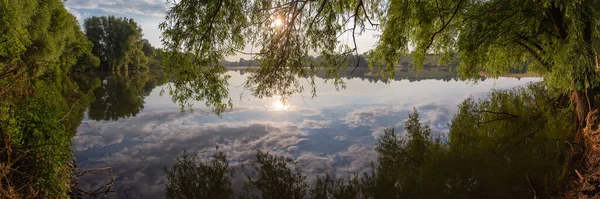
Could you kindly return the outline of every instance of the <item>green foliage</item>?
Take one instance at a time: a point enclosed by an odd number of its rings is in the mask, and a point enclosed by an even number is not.
[[[428,54],[433,53],[441,56],[440,62],[448,64],[459,60],[458,70],[462,77],[474,80],[479,78],[478,72],[484,71],[494,76],[525,68],[547,77],[547,85],[562,92],[579,91],[595,87],[600,83],[596,70],[600,49],[600,1],[555,1],[551,0],[529,1],[425,0],[421,1],[401,0],[323,0],[307,1],[291,0],[269,1],[228,1],[181,0],[168,2],[172,5],[160,27],[163,32],[163,42],[171,58],[164,64],[168,66],[174,80],[182,73],[193,73],[193,78],[183,77],[182,81],[189,83],[196,81],[208,82],[198,87],[183,86],[175,87],[176,92],[186,93],[179,96],[197,100],[206,100],[207,105],[214,106],[217,112],[223,110],[226,89],[213,89],[214,85],[225,85],[227,77],[212,78],[206,74],[223,71],[218,61],[243,49],[247,42],[258,49],[253,55],[260,63],[260,67],[251,74],[246,84],[255,96],[262,97],[281,96],[285,99],[289,95],[304,90],[300,83],[302,77],[312,83],[311,90],[315,96],[314,76],[317,71],[324,70],[339,89],[345,86],[339,77],[340,73],[345,71],[348,59],[339,59],[358,52],[354,36],[369,28],[378,28],[381,32],[376,47],[368,53],[369,62],[388,78],[394,77],[394,66],[400,63],[401,56],[411,55],[417,69],[422,68]],[[309,55],[319,55],[327,61],[323,64],[312,61]],[[354,38],[350,44],[341,42],[340,36],[348,34]],[[175,101],[185,103],[186,99],[179,98]],[[283,21],[280,26],[274,25],[277,20]]]
[[[212,160],[207,163],[203,163],[198,160],[196,156],[188,157],[185,151],[181,158],[178,158],[172,169],[170,171],[165,168],[165,172],[167,172],[167,183],[166,194],[167,198],[188,198],[224,199],[233,197],[233,192],[231,188],[230,174],[232,174],[234,170],[228,168],[229,166],[226,160],[226,156],[222,153],[216,153],[212,156]]]
[[[67,74],[73,70],[73,66],[80,60],[93,60],[86,63],[85,67],[95,67],[94,57],[90,55],[92,45],[82,34],[77,19],[66,10],[61,0],[50,0],[46,1],[28,0],[8,0],[0,2],[0,46],[0,70],[3,76],[13,62],[21,62],[26,66],[11,70],[26,70],[34,77],[46,74]]]
[[[144,49],[149,45],[147,40],[142,39],[142,30],[133,19],[123,18],[117,18],[113,16],[103,16],[99,17],[95,16],[84,20],[84,27],[87,38],[94,44],[92,53],[100,58],[100,70],[117,70],[140,69],[147,69],[148,60],[151,55],[145,53]]]
[[[378,155],[377,162],[372,163],[372,171],[346,179],[332,179],[330,175],[318,176],[316,181],[309,186],[304,175],[291,158],[282,156],[274,156],[259,150],[255,159],[250,161],[252,169],[247,175],[244,193],[239,197],[246,198],[389,198],[524,198],[534,196],[544,198],[565,197],[564,192],[568,186],[568,179],[572,174],[567,164],[572,149],[569,145],[574,131],[573,118],[568,106],[555,103],[558,93],[548,90],[545,85],[537,83],[523,88],[493,91],[487,98],[479,100],[468,99],[459,105],[459,111],[452,121],[447,137],[434,137],[428,125],[422,123],[416,110],[409,114],[408,120],[404,122],[404,133],[398,134],[392,129],[387,129],[376,145],[375,150]]]

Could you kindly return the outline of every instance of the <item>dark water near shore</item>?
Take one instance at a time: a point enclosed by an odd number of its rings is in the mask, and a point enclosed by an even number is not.
[[[117,195],[142,198],[163,197],[166,181],[164,168],[171,166],[184,151],[206,157],[214,152],[216,146],[228,156],[231,165],[237,166],[253,157],[258,149],[272,153],[294,157],[305,173],[310,176],[327,172],[336,177],[342,177],[367,170],[376,157],[373,147],[385,128],[394,127],[400,132],[409,111],[418,110],[424,122],[429,122],[434,134],[442,136],[448,131],[448,124],[457,110],[457,104],[469,97],[481,98],[493,89],[509,88],[540,80],[542,78],[513,78],[483,79],[477,83],[460,81],[450,72],[425,72],[418,77],[411,73],[397,73],[395,80],[386,84],[364,70],[344,76],[348,88],[337,92],[335,87],[321,78],[317,78],[317,98],[311,98],[309,92],[295,95],[284,105],[277,98],[259,99],[250,96],[250,92],[243,89],[243,83],[249,74],[237,69],[227,72],[232,76],[229,87],[234,109],[222,114],[221,118],[214,115],[199,101],[192,112],[182,113],[177,104],[172,103],[170,96],[158,94],[167,88],[159,72],[130,72],[126,74],[97,74],[102,83],[94,92],[96,99],[91,105],[73,141],[73,148],[81,168],[112,167],[117,176]],[[90,176],[82,186],[92,187],[104,184],[107,176]]]

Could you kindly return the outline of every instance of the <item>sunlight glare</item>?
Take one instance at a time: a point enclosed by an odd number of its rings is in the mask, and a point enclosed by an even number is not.
[[[274,22],[274,26],[277,27],[281,26],[282,24],[282,20],[279,18],[277,18]]]
[[[280,101],[282,100],[275,100],[273,104],[274,111],[275,110],[279,111],[282,110],[287,110],[288,108],[289,107],[282,102]]]

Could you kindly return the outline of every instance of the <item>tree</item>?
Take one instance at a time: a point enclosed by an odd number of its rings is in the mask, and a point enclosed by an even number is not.
[[[81,67],[96,67],[95,57],[90,55],[92,45],[82,34],[78,23],[75,17],[66,10],[62,1],[58,0],[39,1],[33,0],[24,0],[22,1],[11,0],[0,2],[0,10],[4,11],[0,15],[0,78],[26,71],[33,77],[50,74],[67,74],[78,68],[73,68],[76,63],[86,61]]]
[[[148,47],[149,43],[142,38],[142,30],[133,19],[123,18],[117,18],[113,16],[107,16],[98,17],[94,16],[85,20],[84,25],[85,32],[88,39],[92,41],[94,45],[92,53],[100,58],[100,70],[143,69],[147,68],[149,52]]]
[[[560,1],[546,0],[524,1],[429,0],[421,1],[397,0],[386,1],[374,0],[327,0],[305,1],[293,0],[269,1],[239,1],[223,0],[215,1],[183,0],[168,2],[172,5],[160,27],[163,32],[163,44],[170,53],[165,64],[175,77],[183,71],[192,73],[195,78],[180,79],[187,82],[201,81],[214,86],[192,88],[184,86],[174,87],[181,95],[196,99],[206,100],[207,105],[215,105],[217,111],[222,110],[227,95],[220,94],[227,79],[218,61],[226,56],[236,54],[248,43],[262,48],[252,56],[262,64],[249,78],[246,84],[258,98],[279,95],[285,97],[304,89],[299,83],[298,76],[311,78],[321,68],[332,77],[336,77],[335,85],[344,86],[343,81],[339,80],[339,71],[346,68],[337,57],[359,52],[355,43],[345,44],[336,38],[343,33],[359,34],[367,28],[378,28],[381,32],[376,48],[369,52],[371,67],[378,63],[376,67],[384,69],[386,77],[393,77],[393,67],[401,57],[410,54],[416,68],[421,68],[428,53],[443,54],[441,62],[449,63],[455,58],[461,62],[456,69],[463,78],[477,79],[479,70],[497,76],[528,63],[528,70],[544,74],[548,86],[566,93],[572,92],[572,102],[576,106],[580,124],[584,124],[585,116],[594,103],[588,95],[594,95],[600,82],[596,74],[600,44],[600,1]],[[310,53],[316,53],[326,58],[328,64],[316,64],[309,59]],[[275,20],[284,21],[277,26]]]
[[[144,52],[145,56],[150,57],[154,57],[155,53],[155,49],[152,46],[147,39],[143,39],[140,41],[142,44],[142,51]]]

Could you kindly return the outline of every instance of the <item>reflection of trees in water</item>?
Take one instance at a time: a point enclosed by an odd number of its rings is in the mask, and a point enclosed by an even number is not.
[[[457,73],[442,69],[434,69],[428,68],[428,70],[423,70],[418,73],[414,71],[402,69],[398,69],[395,71],[393,81],[407,80],[410,82],[419,81],[429,79],[441,80],[446,82],[453,81],[461,81],[461,79],[457,77]],[[353,79],[357,78],[372,83],[386,82],[381,78],[381,76],[377,74],[376,70],[370,70],[361,68],[352,72],[352,69],[348,69],[348,70],[339,74],[341,78],[349,79]],[[241,75],[251,72],[245,68],[232,68],[229,70],[238,72]],[[327,79],[334,78],[332,77],[328,77],[325,71],[319,71],[316,75],[316,77]],[[481,77],[480,79],[481,81],[486,79],[486,77]]]
[[[471,198],[524,198],[533,196],[543,198],[563,197],[561,190],[566,190],[569,176],[573,174],[568,167],[570,147],[568,142],[572,140],[573,120],[569,107],[565,104],[557,104],[554,96],[540,84],[507,91],[495,91],[482,101],[468,99],[459,105],[459,112],[453,119],[447,139],[436,138],[432,135],[429,127],[421,122],[416,111],[409,115],[409,119],[404,123],[405,134],[395,134],[393,130],[387,130],[374,148],[378,155],[377,163],[373,164],[372,171],[346,179],[333,179],[327,175],[318,177],[316,182],[310,186],[298,165],[292,159],[268,154],[259,151],[250,163],[250,173],[246,173],[247,179],[241,196],[267,198]],[[173,168],[167,171],[167,196],[174,199],[188,196],[216,196],[231,198],[230,173],[224,154],[217,154],[208,162],[202,162],[196,159],[185,157],[178,159]]]
[[[146,72],[123,74],[103,74],[96,76],[85,74],[74,74],[70,76],[57,76],[26,82],[25,88],[31,88],[30,93],[18,97],[1,98],[0,118],[11,118],[6,120],[0,119],[0,132],[11,132],[0,137],[0,162],[11,166],[0,169],[3,181],[11,184],[8,188],[13,186],[24,190],[11,193],[23,196],[47,195],[59,198],[66,198],[66,193],[71,189],[75,194],[77,183],[77,175],[72,174],[78,170],[71,168],[72,151],[71,144],[78,127],[85,115],[86,110],[90,110],[90,117],[94,119],[116,119],[123,116],[136,115],[143,107],[143,99],[157,86],[163,82],[159,73]],[[16,90],[10,92],[23,93],[22,91]]]
[[[116,120],[120,118],[134,116],[144,108],[144,98],[148,96],[154,88],[163,84],[164,83],[162,75],[160,72],[152,71],[127,71],[120,73],[100,73],[92,78],[100,79],[101,85],[93,91],[96,98],[90,105],[88,114],[91,119],[98,120]]]
[[[10,88],[0,99],[0,166],[0,198],[19,198],[23,197],[34,198],[44,196],[52,198],[65,198],[70,185],[68,184],[71,172],[71,161],[72,155],[71,142],[88,106],[94,98],[92,94],[93,89],[99,85],[99,81],[88,81],[80,85],[77,80],[81,77],[73,74],[73,76],[59,76],[49,77],[32,81],[6,81],[17,84],[22,84]]]

